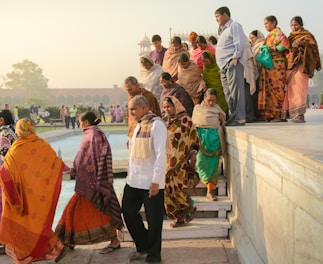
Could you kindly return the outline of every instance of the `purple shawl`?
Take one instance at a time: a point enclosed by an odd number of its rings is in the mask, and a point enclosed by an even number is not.
[[[110,145],[105,135],[99,127],[93,125],[83,129],[82,141],[78,152],[75,158],[73,166],[76,173],[75,193],[82,195],[94,204],[98,210],[110,215],[117,223],[117,229],[122,227],[121,209],[115,192],[113,186],[112,155]]]
[[[189,115],[191,118],[194,106],[194,105],[193,101],[191,97],[183,87],[176,83],[172,83],[168,88],[163,88],[162,93],[160,99],[160,107],[163,113],[163,105],[162,107],[163,102],[166,97],[173,96],[177,98],[181,103],[184,107],[188,115]]]

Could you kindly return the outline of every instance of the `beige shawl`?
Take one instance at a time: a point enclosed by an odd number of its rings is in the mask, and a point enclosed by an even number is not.
[[[205,128],[217,128],[219,134],[222,153],[224,157],[226,153],[226,145],[224,131],[224,124],[221,124],[221,122],[219,118],[219,114],[222,113],[225,117],[225,114],[220,107],[216,104],[216,105],[212,107],[206,106],[203,101],[201,104],[199,104],[195,105],[193,112],[192,119],[193,122],[196,127]]]
[[[192,61],[190,61],[190,64],[188,68],[184,68],[180,66],[178,68],[178,78],[177,83],[183,87],[185,88],[185,89],[189,94],[192,98],[199,97],[203,91],[207,90],[206,89],[206,85],[201,74],[201,72],[198,66]]]

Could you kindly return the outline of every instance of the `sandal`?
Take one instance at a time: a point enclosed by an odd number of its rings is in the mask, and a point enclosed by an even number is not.
[[[196,210],[196,207],[192,207],[192,208],[185,217],[185,222],[187,223],[192,221],[194,217],[194,214]]]
[[[100,252],[99,250],[100,254],[105,254],[110,253],[121,248],[120,244],[117,246],[112,246],[111,244],[107,246],[101,249],[100,248]]]
[[[183,221],[180,221],[176,220],[170,224],[170,228],[171,227],[173,228],[178,227],[185,224],[185,221],[181,220]]]
[[[208,199],[212,201],[217,201],[217,197],[215,195],[211,194],[207,194],[206,197]]]

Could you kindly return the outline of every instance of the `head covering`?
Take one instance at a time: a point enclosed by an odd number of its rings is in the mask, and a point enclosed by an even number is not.
[[[16,125],[16,133],[18,137],[26,137],[30,135],[31,134],[35,134],[35,128],[33,123],[34,122],[27,118],[19,119]]]
[[[184,112],[186,113],[186,109],[185,108],[179,100],[174,96],[169,96],[164,99],[169,98],[171,98],[169,99],[173,102],[175,109],[175,115],[177,115]]]
[[[143,55],[140,57],[143,58],[149,61],[149,63],[153,66],[155,64],[151,56],[147,54]]]
[[[3,118],[4,120],[4,125],[10,125],[14,124],[14,119],[13,121],[12,112],[11,114],[10,110],[6,109],[4,109],[0,111],[0,118]]]
[[[189,39],[190,43],[195,42],[198,35],[196,32],[191,32],[189,35]]]

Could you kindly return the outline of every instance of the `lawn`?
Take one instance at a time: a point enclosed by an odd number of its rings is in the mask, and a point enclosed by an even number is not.
[[[49,131],[61,129],[66,129],[62,126],[36,126],[36,132],[37,134]],[[127,130],[128,128],[128,126],[122,125],[124,126],[112,125],[100,125],[99,127],[104,130]]]

